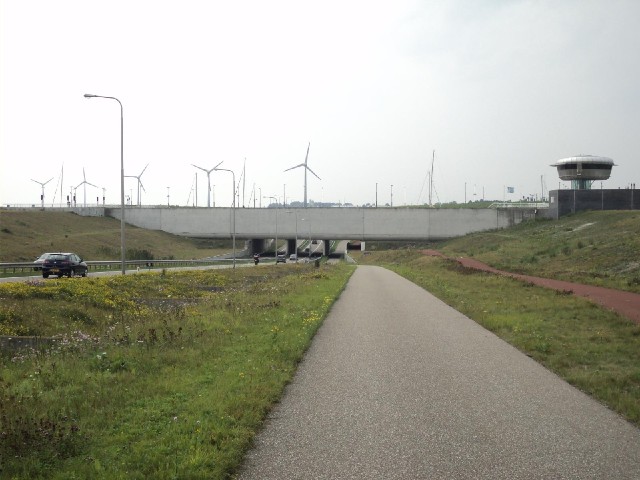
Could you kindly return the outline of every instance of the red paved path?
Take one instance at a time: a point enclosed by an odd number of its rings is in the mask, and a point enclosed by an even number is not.
[[[577,296],[584,297],[640,324],[640,294],[605,288],[569,282],[519,274],[498,270],[479,261],[471,258],[460,257],[455,259],[462,265],[466,267],[510,277],[537,285],[562,291],[570,291]],[[440,252],[433,250],[423,250],[423,254],[448,258]]]

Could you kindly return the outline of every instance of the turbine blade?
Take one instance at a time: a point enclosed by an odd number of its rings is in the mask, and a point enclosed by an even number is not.
[[[297,165],[293,167],[291,167],[283,171],[288,171],[293,169],[301,167],[305,167],[306,166],[303,162],[302,164]]]
[[[313,171],[310,167],[306,166],[305,166],[307,169],[308,170],[315,176],[320,180],[322,179],[314,172]]]
[[[194,164],[191,165],[194,166],[194,167],[206,172],[207,172],[207,170]]]
[[[139,179],[140,188],[141,186],[142,190],[146,193],[146,191],[141,181]]]
[[[143,176],[142,175],[145,171],[149,165],[149,162],[144,168],[140,174],[139,176]]]
[[[86,184],[92,186],[96,188],[98,188],[97,186],[93,184],[88,182],[83,182]]]
[[[310,142],[309,141],[308,147],[305,158],[305,164],[304,162],[305,166],[306,166],[308,158],[310,146]]]
[[[211,169],[207,171],[208,170],[204,170],[206,171],[208,175],[212,172],[216,170],[223,162],[222,160],[221,162]]]

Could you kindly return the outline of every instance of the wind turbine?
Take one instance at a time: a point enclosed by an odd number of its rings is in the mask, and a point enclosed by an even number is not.
[[[142,179],[140,179],[149,164],[147,164],[142,171],[138,176],[126,176],[124,177],[131,178],[136,178],[138,183],[137,190],[137,198],[138,200],[137,203],[139,207],[141,204],[141,199],[140,201],[141,193],[141,189],[145,191],[146,194],[146,191],[143,186],[141,180]]]
[[[86,177],[84,167],[83,170],[83,182],[82,182],[75,187],[76,191],[79,186],[84,185],[84,199],[83,201],[84,205],[82,206],[86,207],[86,185],[88,185],[98,188],[97,186],[86,181]]]
[[[304,179],[304,208],[307,208],[307,170],[317,177],[320,181],[321,180],[319,176],[309,168],[307,164],[308,160],[309,151],[310,145],[310,141],[309,143],[305,159],[305,162],[290,168],[283,171],[291,170],[300,167],[304,167],[305,174]]]
[[[41,207],[44,208],[44,186],[52,180],[53,180],[53,176],[52,178],[48,180],[45,182],[40,182],[36,180],[32,179],[31,180],[41,185]]]
[[[211,190],[210,175],[212,171],[213,171],[223,163],[224,162],[220,162],[220,163],[211,169],[209,170],[205,169],[194,164],[191,165],[203,171],[207,174],[208,185],[207,202],[207,207],[211,206],[210,202],[211,194]]]

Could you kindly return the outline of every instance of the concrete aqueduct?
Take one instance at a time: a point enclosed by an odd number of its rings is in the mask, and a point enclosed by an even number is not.
[[[277,238],[289,240],[289,252],[294,248],[295,239],[324,240],[327,246],[330,240],[390,241],[395,240],[418,241],[447,239],[478,231],[505,228],[515,225],[527,219],[547,217],[546,209],[522,208],[468,209],[392,208],[295,208],[291,209],[259,208],[233,208],[148,207],[144,208],[126,208],[125,219],[127,223],[143,228],[163,231],[182,236],[206,238],[231,238],[235,231],[236,239],[251,240],[251,251],[256,252],[264,251],[264,240]],[[104,208],[103,215],[120,218],[120,208]]]

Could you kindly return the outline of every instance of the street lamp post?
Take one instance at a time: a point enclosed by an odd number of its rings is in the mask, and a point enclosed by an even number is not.
[[[275,236],[274,259],[277,266],[278,254],[278,205],[278,201],[276,197],[270,196],[265,196],[262,198],[268,198],[274,200],[276,204],[276,211],[275,232]]]
[[[120,106],[121,114],[121,272],[123,276],[125,273],[125,218],[124,185],[124,171],[123,148],[123,108],[122,104],[118,99],[114,97],[89,94],[84,94],[84,98],[102,98],[116,100]]]
[[[233,201],[232,205],[233,223],[233,268],[236,269],[236,207],[235,184],[235,173],[231,170],[217,167],[213,169],[216,171],[224,171],[232,173],[232,183],[233,181],[232,189]]]

